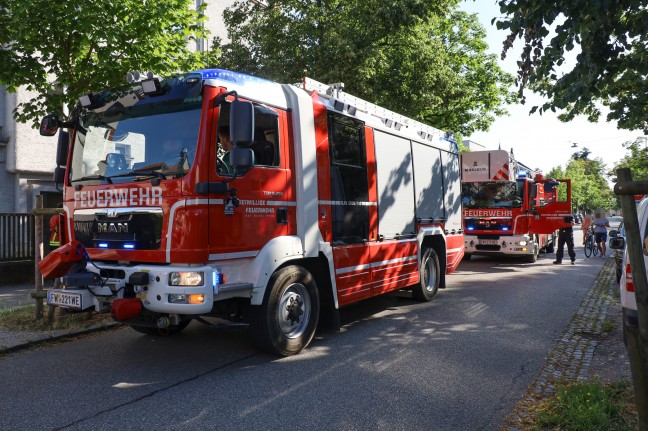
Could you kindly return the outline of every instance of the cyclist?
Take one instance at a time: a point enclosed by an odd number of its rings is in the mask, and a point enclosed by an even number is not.
[[[585,214],[585,215],[581,224],[581,229],[583,233],[583,245],[585,245],[589,231],[590,232],[592,217],[590,214]]]
[[[610,226],[609,221],[606,217],[606,213],[604,209],[598,209],[595,213],[595,217],[592,223],[594,227],[595,240],[597,248],[602,258],[606,257],[607,228]]]

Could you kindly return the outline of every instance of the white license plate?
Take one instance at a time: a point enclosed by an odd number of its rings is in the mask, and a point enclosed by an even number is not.
[[[47,304],[77,309],[82,309],[82,298],[81,294],[75,293],[71,293],[57,292],[47,291]]]
[[[479,240],[479,244],[482,245],[498,245],[498,241],[496,240]]]

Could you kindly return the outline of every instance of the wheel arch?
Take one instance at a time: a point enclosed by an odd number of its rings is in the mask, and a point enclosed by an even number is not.
[[[421,259],[423,250],[429,247],[433,248],[439,257],[440,271],[440,277],[439,288],[442,289],[446,287],[446,280],[447,258],[445,237],[440,233],[435,233],[433,232],[428,235],[424,235],[420,241],[419,254],[419,266],[421,263]]]
[[[258,290],[252,299],[252,305],[260,305],[266,300],[271,290],[269,284],[273,274],[281,269],[292,265],[299,266],[307,270],[311,274],[315,281],[318,291],[320,306],[320,326],[329,327],[336,330],[340,328],[339,310],[334,279],[332,275],[332,259],[327,258],[326,254],[321,251],[317,257],[301,258],[290,259],[283,262],[273,270],[273,272],[265,280],[266,284],[262,291]]]

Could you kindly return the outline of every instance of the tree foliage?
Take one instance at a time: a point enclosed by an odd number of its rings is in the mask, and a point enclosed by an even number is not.
[[[75,1],[53,0],[0,0],[0,85],[6,86],[8,91],[15,92],[20,86],[36,93],[36,97],[20,104],[14,114],[17,120],[37,122],[44,113],[63,113],[63,106],[72,107],[80,95],[105,88],[125,85],[126,72],[136,70],[150,70],[160,74],[199,67],[207,60],[202,54],[189,52],[188,41],[207,35],[201,23],[206,19],[193,5],[192,0],[163,0],[157,1],[123,0],[116,1],[96,0]]]
[[[601,158],[591,159],[587,156],[591,153],[588,148],[584,149],[572,155],[564,170],[561,166],[555,167],[547,174],[547,177],[556,178],[570,179],[572,186],[572,207],[574,211],[580,211],[588,213],[592,212],[597,208],[609,208],[614,205],[615,199],[613,193],[608,184],[606,178],[605,165]]]
[[[564,0],[556,1],[534,0],[499,0],[500,9],[507,17],[497,19],[497,28],[509,30],[510,34],[504,43],[502,58],[519,38],[523,43],[516,83],[519,87],[519,96],[524,100],[523,91],[527,86],[547,97],[548,101],[539,108],[541,112],[548,109],[563,111],[559,119],[569,121],[577,115],[586,115],[590,121],[598,121],[601,115],[601,104],[609,108],[608,121],[617,120],[619,129],[642,129],[648,134],[648,82],[645,78],[648,71],[648,0]],[[576,53],[576,65],[567,65],[566,58],[569,51]]]
[[[648,149],[646,145],[646,141],[642,138],[639,138],[634,141],[624,143],[623,146],[627,149],[628,153],[622,160],[615,165],[612,174],[616,176],[617,169],[622,168],[629,168],[632,173],[632,177],[633,181],[637,181],[648,180]]]
[[[388,2],[381,0],[283,0],[270,2],[264,8],[254,2],[240,1],[223,14],[231,42],[222,46],[221,65],[281,82],[300,82],[304,75],[326,83],[344,82],[347,92],[436,127],[468,135],[477,130],[486,130],[495,117],[505,114],[504,106],[515,98],[508,89],[514,78],[499,69],[496,56],[486,53],[485,32],[475,16],[456,10],[457,0],[396,0]]]

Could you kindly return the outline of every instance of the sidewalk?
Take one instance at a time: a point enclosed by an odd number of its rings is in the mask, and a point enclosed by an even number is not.
[[[622,336],[622,315],[618,297],[618,288],[615,277],[615,262],[613,258],[608,258],[596,278],[591,289],[584,298],[569,324],[555,343],[536,379],[529,387],[525,396],[518,403],[514,411],[506,420],[503,430],[512,431],[527,429],[524,424],[525,419],[538,402],[555,394],[555,385],[559,382],[576,382],[592,379],[599,379],[603,382],[611,382],[621,380],[631,381],[631,374],[629,362]],[[615,322],[615,329],[607,334],[603,329],[602,322],[607,319]]]
[[[34,290],[34,283],[24,283],[26,284],[11,285],[5,286],[0,284],[0,310],[18,307],[27,305],[34,304],[31,294]]]
[[[83,328],[30,332],[18,332],[10,331],[0,328],[0,355],[6,353],[23,349],[38,344],[63,338],[77,336],[87,333],[119,326],[120,324],[116,322],[109,321],[108,323],[94,325],[87,328]],[[35,304],[34,300],[31,296],[35,286],[31,283],[5,286],[0,285],[0,311]],[[45,305],[45,313],[47,313],[47,306]],[[52,287],[47,283],[46,288]]]

